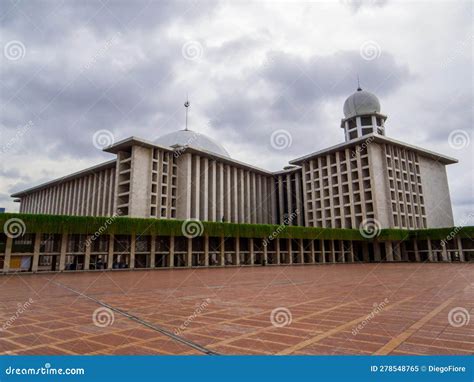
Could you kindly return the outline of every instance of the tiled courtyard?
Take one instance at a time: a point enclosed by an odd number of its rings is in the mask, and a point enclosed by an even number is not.
[[[400,263],[396,264],[368,264],[260,267],[74,273],[0,276],[0,354],[205,354],[209,352],[226,354],[474,354],[474,264],[444,264]]]

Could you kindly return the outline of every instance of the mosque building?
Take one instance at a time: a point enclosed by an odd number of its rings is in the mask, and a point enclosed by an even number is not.
[[[344,117],[341,122],[345,142],[294,159],[281,171],[273,172],[233,159],[222,145],[203,134],[185,129],[165,135],[152,142],[133,136],[103,148],[115,159],[11,195],[20,203],[20,214],[0,214],[0,222],[4,227],[4,234],[0,233],[0,268],[4,272],[38,272],[118,269],[274,265],[407,261],[418,262],[474,261],[474,227],[453,227],[453,217],[445,165],[456,163],[455,159],[387,137],[386,115],[382,114],[378,97],[359,88],[344,103]]]
[[[454,226],[446,169],[446,165],[457,163],[456,159],[386,137],[386,115],[382,114],[379,100],[375,95],[359,87],[344,103],[341,125],[345,139],[343,143],[296,158],[281,171],[273,172],[233,159],[222,145],[206,135],[185,128],[163,136],[152,142],[134,136],[105,147],[104,151],[114,155],[112,160],[14,194],[22,213],[94,216],[112,216],[116,214],[133,217],[183,220],[194,219],[204,221],[263,224],[287,224],[312,227],[341,228],[359,228],[365,221],[374,220],[382,228],[397,228],[416,229]]]

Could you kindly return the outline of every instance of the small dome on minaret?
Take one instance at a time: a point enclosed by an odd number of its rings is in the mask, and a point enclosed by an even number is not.
[[[381,108],[380,103],[378,99],[374,94],[367,91],[363,90],[359,87],[356,92],[349,96],[345,101],[343,109],[345,118],[349,118],[360,115],[364,115],[376,113],[380,113]]]

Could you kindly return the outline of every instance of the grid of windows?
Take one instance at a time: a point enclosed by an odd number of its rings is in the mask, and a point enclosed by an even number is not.
[[[381,135],[385,135],[384,128],[384,120],[381,116],[369,115],[359,116],[348,119],[342,122],[342,126],[345,128],[346,141],[348,141],[367,135],[374,133]]]
[[[369,166],[369,158],[366,146],[357,145],[350,148],[315,158],[303,165],[305,199],[306,207],[306,217],[308,226],[339,228],[358,228],[364,219],[374,218],[374,211]]]
[[[158,149],[154,149],[153,152],[152,164],[151,199],[150,216],[160,218],[176,218],[177,177],[177,166],[175,162],[174,152],[165,152]]]
[[[117,169],[118,173],[117,196],[117,211],[121,215],[127,216],[129,212],[130,186],[131,182],[131,153],[122,151],[117,154]]]
[[[405,228],[427,228],[426,216],[418,156],[415,152],[391,145],[384,145],[387,168],[393,223],[394,227]]]

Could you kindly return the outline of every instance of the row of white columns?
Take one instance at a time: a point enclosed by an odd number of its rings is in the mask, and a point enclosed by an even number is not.
[[[182,205],[177,217],[193,218],[205,221],[219,221],[223,219],[228,222],[262,224],[273,224],[276,219],[275,213],[276,199],[272,176],[263,174],[237,167],[194,154],[186,154],[188,162],[184,176],[180,178],[182,182],[178,189],[178,194],[188,198],[187,205]],[[187,192],[183,192],[184,187],[188,188]]]
[[[93,216],[111,216],[113,209],[115,182],[115,168],[109,168],[40,190],[27,195],[21,198],[20,213],[72,215]]]

